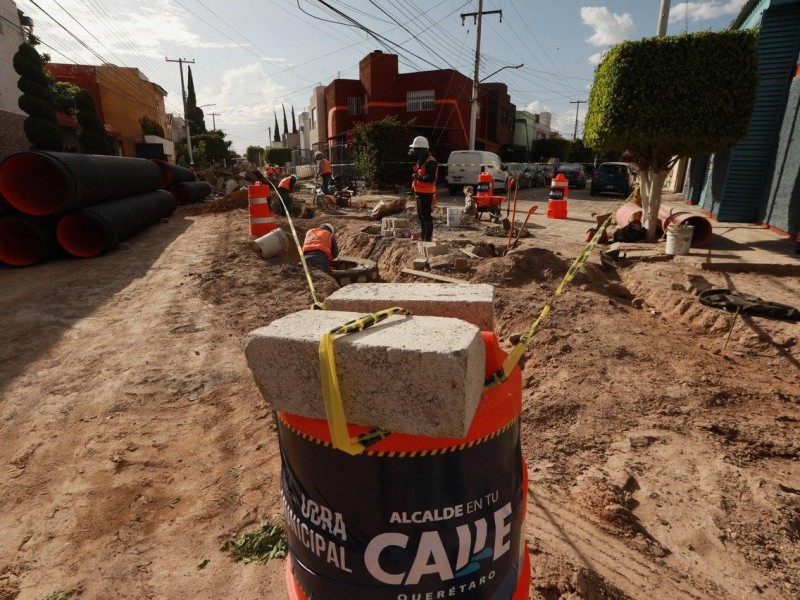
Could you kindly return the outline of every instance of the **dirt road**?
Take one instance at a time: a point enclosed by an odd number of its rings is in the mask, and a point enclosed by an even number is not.
[[[198,216],[183,208],[166,223],[159,224],[107,256],[88,261],[58,260],[28,270],[0,270],[0,308],[5,317],[0,333],[0,431],[3,465],[0,481],[0,600],[39,600],[55,590],[79,589],[81,598],[285,598],[282,560],[263,566],[235,564],[220,547],[233,536],[279,514],[279,456],[271,418],[245,364],[241,345],[247,332],[282,315],[308,307],[310,300],[299,266],[286,261],[259,262],[246,246],[244,211]],[[721,353],[731,316],[699,305],[691,293],[675,286],[686,281],[685,266],[663,262],[643,264],[618,272],[601,272],[595,257],[536,337],[524,370],[523,450],[531,476],[527,529],[533,567],[531,598],[787,598],[800,597],[800,325],[752,317],[740,318],[726,353]],[[447,274],[498,286],[497,332],[505,342],[525,329],[565,272],[579,242],[559,245],[543,231],[510,256],[471,261],[468,272]],[[384,280],[400,280],[414,249],[358,232],[366,220],[335,217],[343,252],[377,258]],[[800,286],[796,278],[702,273],[711,282],[798,305]],[[336,288],[324,275],[316,280],[322,297]],[[466,229],[452,235],[458,244],[476,236]]]

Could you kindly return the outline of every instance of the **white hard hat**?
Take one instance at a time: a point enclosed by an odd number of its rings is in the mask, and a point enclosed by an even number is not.
[[[329,230],[332,234],[335,233],[334,227],[332,224],[328,223],[323,223],[325,224],[320,225],[320,228],[324,228]]]
[[[322,158],[323,156],[322,152],[318,151],[314,155],[316,159]]]
[[[409,147],[412,148],[420,148],[429,149],[429,143],[427,139],[423,136],[416,136]]]

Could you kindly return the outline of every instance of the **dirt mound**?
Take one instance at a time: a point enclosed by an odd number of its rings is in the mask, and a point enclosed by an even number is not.
[[[244,209],[248,208],[248,189],[239,189],[221,198],[216,199],[203,205],[200,214],[216,214],[238,209]]]

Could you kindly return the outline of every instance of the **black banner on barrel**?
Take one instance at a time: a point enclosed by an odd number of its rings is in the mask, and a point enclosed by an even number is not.
[[[563,188],[551,188],[549,192],[549,200],[563,200],[564,196],[564,192]]]
[[[283,467],[283,500],[294,576],[307,597],[316,600],[408,600],[448,598],[463,600],[509,600],[516,589],[524,541],[521,529],[524,517],[519,419],[486,439],[444,450],[374,453],[351,456],[291,429],[278,418]]]

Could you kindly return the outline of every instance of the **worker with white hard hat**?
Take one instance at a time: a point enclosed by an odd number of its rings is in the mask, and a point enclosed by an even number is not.
[[[330,192],[330,185],[332,178],[332,173],[331,164],[329,160],[325,158],[322,152],[318,151],[315,154],[315,181],[319,180],[320,176],[322,179],[321,187],[323,194],[328,195]]]
[[[330,272],[330,264],[333,259],[337,257],[339,252],[337,243],[335,237],[335,230],[332,224],[328,223],[324,223],[318,227],[310,230],[306,233],[303,246],[303,253],[306,264],[310,267],[326,272]]]
[[[421,226],[421,241],[432,241],[433,227],[432,209],[435,195],[438,166],[436,159],[430,154],[428,139],[422,136],[416,136],[409,147],[409,155],[414,157],[416,162],[413,168],[412,185],[417,207],[417,211]]]

